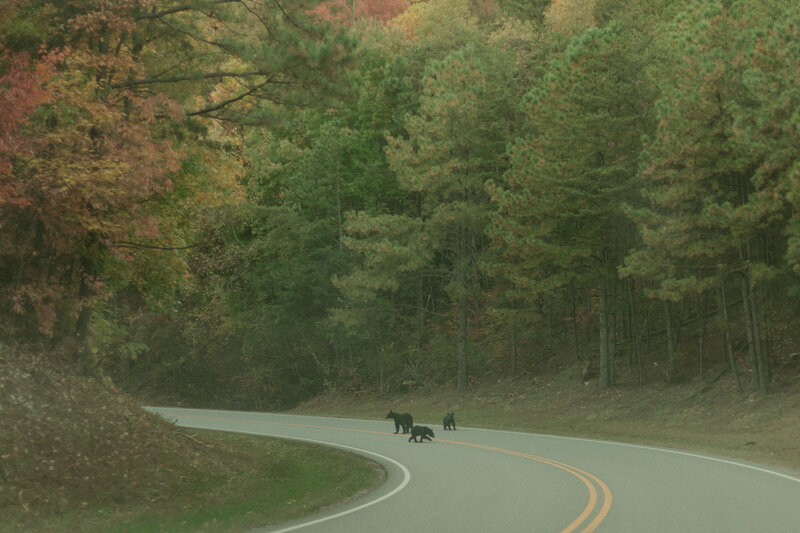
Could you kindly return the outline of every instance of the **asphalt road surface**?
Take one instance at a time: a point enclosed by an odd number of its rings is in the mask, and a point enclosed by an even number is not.
[[[684,533],[693,532],[800,533],[800,473],[715,457],[643,446],[516,432],[488,430],[458,426],[456,431],[444,431],[440,420],[415,420],[416,424],[427,425],[435,431],[435,440],[421,444],[408,443],[408,435],[394,434],[393,420],[363,420],[260,413],[164,408],[151,409],[182,426],[278,437],[321,443],[359,453],[380,463],[387,470],[387,481],[380,488],[356,500],[321,513],[259,531],[346,532],[543,532]]]

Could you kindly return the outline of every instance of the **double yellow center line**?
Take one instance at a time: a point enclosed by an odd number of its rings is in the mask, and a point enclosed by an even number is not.
[[[586,486],[589,496],[588,501],[581,513],[570,523],[560,533],[571,533],[577,531],[584,533],[591,533],[599,526],[609,513],[612,503],[612,495],[610,490],[604,482],[595,476],[581,469],[559,461],[522,452],[486,445],[436,438],[438,442],[471,447],[516,456],[535,461],[560,469],[578,478]],[[295,423],[265,421],[261,420],[188,415],[179,415],[180,418],[203,419],[208,420],[294,427],[353,432],[392,436],[396,435],[393,433],[358,429]],[[591,521],[584,525],[592,517]]]
[[[579,468],[554,460],[517,451],[485,445],[442,439],[436,439],[441,442],[483,449],[520,457],[540,462],[560,469],[578,478],[586,487],[589,493],[589,499],[582,512],[560,533],[570,533],[575,531],[596,511],[599,500],[598,487],[602,493],[602,504],[599,510],[590,523],[580,530],[583,533],[590,533],[596,529],[609,513],[613,498],[610,490],[604,482],[595,476]]]

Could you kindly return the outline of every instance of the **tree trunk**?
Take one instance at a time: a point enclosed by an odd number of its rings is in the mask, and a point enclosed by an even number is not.
[[[337,212],[338,247],[341,251],[343,247],[343,234],[344,236],[341,197],[341,180],[339,158],[338,148],[337,147],[336,162],[336,175],[335,188]]]
[[[663,300],[663,307],[665,316],[667,336],[668,357],[667,368],[667,382],[674,382],[677,372],[677,363],[676,359],[674,335],[668,300]]]
[[[752,286],[752,281],[748,274],[748,285],[750,296],[750,305],[752,316],[754,337],[755,341],[755,350],[757,358],[759,371],[759,390],[762,395],[767,395],[771,378],[771,372],[768,353],[765,349],[761,331],[761,318],[759,298],[754,293]]]
[[[630,312],[631,332],[631,339],[633,346],[633,356],[636,361],[638,373],[638,384],[643,385],[643,370],[641,358],[640,343],[640,328],[637,322],[637,317],[634,293],[634,289],[632,280],[629,280],[628,285],[628,292]]]
[[[600,283],[599,300],[599,325],[600,347],[599,376],[599,385],[600,389],[608,389],[612,384],[609,379],[610,375],[609,368],[608,323],[607,300],[607,289],[605,279]]]
[[[585,340],[584,345],[587,346],[587,351],[588,353],[588,348],[591,344],[593,330],[591,322],[591,319],[585,321],[584,326],[584,332]],[[587,293],[586,296],[587,307],[586,314],[587,317],[591,317],[594,313],[593,304],[593,299],[591,293]]]
[[[748,350],[753,370],[753,387],[757,389],[762,395],[766,395],[768,391],[768,382],[766,372],[766,365],[764,364],[760,346],[759,330],[755,312],[749,276],[745,271],[740,275],[740,281],[745,315],[746,329],[748,344]]]
[[[419,268],[417,272],[417,348],[421,349],[423,344],[424,336],[425,319],[426,305],[424,291],[424,278],[423,269]],[[416,217],[421,221],[424,219],[422,208],[422,194],[416,193],[415,204]]]
[[[737,389],[741,394],[743,391],[733,352],[731,339],[730,338],[730,328],[727,310],[727,299],[724,280],[723,280],[720,286],[720,292],[722,319],[722,328],[724,344],[730,367],[735,379]]]
[[[517,327],[516,323],[516,319],[513,319],[511,324],[512,330],[512,376],[516,378],[517,372],[518,350]]]
[[[424,281],[422,269],[419,269],[417,273],[417,349],[421,349],[424,338],[425,309],[424,307],[425,303],[424,298]]]
[[[579,329],[577,321],[577,306],[575,298],[575,291],[573,290],[571,291],[572,313],[572,326],[574,342],[574,346],[575,360],[579,362],[581,358],[580,356],[579,333]]]
[[[759,317],[758,322],[760,326],[763,324],[763,328],[764,334],[759,337],[762,339],[761,345],[767,383],[771,383],[772,373],[772,338],[770,332],[770,327],[769,316],[763,309],[762,302],[765,300],[759,299],[756,303],[759,310],[757,316]]]
[[[706,319],[708,303],[708,296],[707,292],[703,292],[702,299],[702,304],[700,307],[701,319],[701,330],[699,344],[699,365],[700,369],[699,376],[702,381],[704,374],[704,355],[706,331]]]
[[[91,308],[87,301],[92,294],[92,290],[87,283],[85,277],[89,276],[93,276],[93,261],[89,258],[81,257],[82,274],[83,274],[79,290],[79,298],[80,306],[75,326],[75,337],[78,343],[76,355],[82,360],[85,365],[89,363],[86,356],[85,350],[88,337],[88,331],[91,314]]]
[[[617,349],[617,326],[618,328],[617,314],[613,311],[609,316],[610,320],[608,322],[609,329],[608,338],[608,380],[609,386],[614,386],[616,383],[616,371]]]
[[[385,388],[384,377],[384,360],[383,353],[384,352],[380,351],[379,360],[379,394],[383,396]]]
[[[553,348],[553,343],[555,332],[553,326],[553,299],[552,295],[548,294],[545,296],[546,300],[545,304],[547,307],[547,337],[546,344],[548,352],[552,352]]]
[[[467,343],[467,325],[466,268],[466,229],[462,226],[459,230],[458,254],[455,260],[455,266],[457,313],[457,390],[461,391],[465,390],[467,382],[467,359],[466,355]]]
[[[457,390],[462,391],[466,389],[467,375],[467,362],[466,355],[467,333],[467,321],[466,298],[463,293],[458,296],[458,307],[457,312],[458,316],[457,333],[458,365],[457,376]]]

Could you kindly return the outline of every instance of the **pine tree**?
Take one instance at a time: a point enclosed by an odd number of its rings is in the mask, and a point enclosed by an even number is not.
[[[478,259],[485,246],[485,228],[488,221],[488,198],[484,185],[487,180],[498,177],[503,168],[502,154],[505,141],[503,127],[491,116],[500,101],[489,74],[496,71],[483,49],[476,44],[469,44],[449,54],[444,60],[432,62],[428,68],[419,112],[408,119],[405,126],[409,134],[408,138],[391,138],[388,155],[391,167],[397,172],[402,186],[411,193],[419,195],[421,204],[420,216],[431,244],[446,262],[450,277],[447,289],[454,306],[458,357],[457,389],[464,390],[467,378],[467,340],[468,302],[480,285],[478,274]]]
[[[673,71],[659,73],[663,95],[658,104],[658,129],[643,158],[642,173],[651,207],[631,214],[642,224],[645,248],[628,258],[628,271],[659,280],[660,285],[654,293],[663,300],[673,300],[712,289],[724,291],[729,282],[741,290],[754,385],[765,394],[770,380],[769,359],[763,344],[763,313],[760,291],[786,273],[782,258],[787,246],[785,235],[790,226],[792,166],[797,157],[796,133],[783,125],[797,101],[797,86],[788,72],[797,61],[797,9],[788,9],[786,3],[766,1],[754,4],[699,1],[675,20],[671,42],[677,58]]]
[[[502,245],[511,280],[532,299],[564,287],[594,289],[597,293],[600,342],[600,387],[614,385],[615,336],[613,310],[618,285],[617,268],[635,241],[634,228],[623,212],[623,205],[636,200],[638,188],[636,166],[640,148],[640,138],[646,127],[646,107],[652,93],[643,78],[643,66],[648,61],[643,51],[632,46],[635,34],[613,23],[601,29],[593,28],[573,39],[563,56],[553,61],[550,71],[528,95],[526,101],[530,132],[526,138],[514,145],[511,155],[511,168],[504,180],[493,189],[493,199],[499,208],[494,223],[494,237]]]

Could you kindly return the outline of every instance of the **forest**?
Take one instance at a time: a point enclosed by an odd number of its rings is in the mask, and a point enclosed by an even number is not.
[[[0,14],[0,344],[46,353],[88,373],[102,373],[130,391],[181,398],[188,405],[245,408],[286,408],[326,390],[387,392],[440,384],[464,390],[487,375],[535,375],[542,362],[557,357],[595,377],[598,391],[614,387],[620,366],[633,369],[639,384],[681,381],[690,372],[719,368],[733,376],[740,391],[767,395],[779,364],[797,357],[800,315],[800,7],[794,0],[6,0]]]

